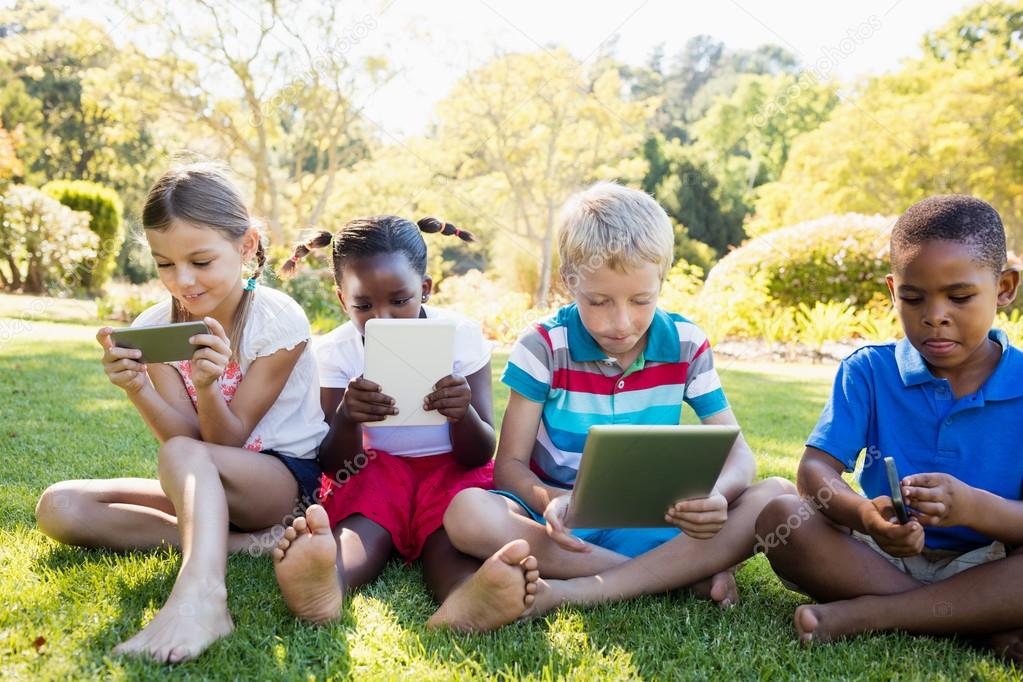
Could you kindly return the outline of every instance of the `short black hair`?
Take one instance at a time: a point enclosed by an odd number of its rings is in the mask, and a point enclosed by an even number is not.
[[[1007,259],[1005,230],[999,215],[991,205],[984,201],[968,195],[951,194],[932,196],[909,207],[898,219],[891,233],[890,258],[893,270],[902,267],[906,251],[929,241],[940,240],[961,243],[972,249],[978,262],[989,267],[998,275],[1005,269]]]

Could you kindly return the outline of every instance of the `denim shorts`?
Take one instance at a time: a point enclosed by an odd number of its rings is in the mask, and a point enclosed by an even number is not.
[[[652,550],[669,541],[679,537],[681,530],[671,527],[657,528],[616,528],[594,529],[572,529],[571,534],[585,542],[599,546],[625,556],[632,558]],[[491,492],[516,502],[534,522],[546,525],[545,520],[541,514],[532,509],[514,493],[501,490],[492,490]]]
[[[320,502],[321,474],[321,468],[317,458],[306,459],[288,456],[273,450],[262,450],[261,454],[270,455],[280,460],[288,469],[298,484],[300,505],[303,509],[309,506]]]

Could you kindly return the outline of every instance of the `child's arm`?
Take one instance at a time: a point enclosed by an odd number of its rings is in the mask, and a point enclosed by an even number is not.
[[[920,553],[924,543],[924,531],[920,523],[915,520],[903,525],[897,522],[890,496],[881,496],[872,500],[853,491],[841,476],[844,466],[840,461],[824,451],[811,447],[807,447],[797,470],[797,485],[801,495],[812,503],[814,508],[836,523],[869,535],[891,556],[912,556]]]
[[[513,493],[532,509],[542,513],[547,523],[547,531],[550,538],[562,547],[571,551],[587,552],[591,546],[571,535],[564,522],[570,498],[570,490],[547,485],[530,469],[529,464],[539,429],[544,403],[529,400],[513,389],[510,394],[502,425],[494,472],[495,487]]]
[[[530,468],[529,464],[539,429],[544,404],[532,401],[511,389],[502,425],[502,429],[495,461],[494,478],[496,487],[515,494],[533,509],[542,512],[553,499],[569,494],[568,490],[544,484]]]
[[[381,392],[380,386],[360,376],[351,380],[345,389],[327,388],[321,390],[321,405],[331,427],[319,448],[319,459],[323,470],[329,477],[334,472],[345,470],[355,457],[363,452],[362,423],[380,421],[395,413],[394,400]]]
[[[965,526],[992,539],[1011,545],[1023,545],[1023,501],[1009,500],[986,490],[970,486],[950,475],[939,473],[925,473],[908,476],[902,481],[904,495],[908,505],[913,508],[915,517],[925,526],[935,527],[956,526]]]
[[[753,454],[740,432],[732,448],[713,490],[706,498],[702,498],[679,501],[668,510],[665,520],[676,525],[689,535],[698,539],[706,539],[714,536],[726,523],[729,504],[745,491],[753,481],[756,473],[756,462]],[[714,425],[738,425],[733,411],[729,408],[701,420],[703,424]]]
[[[449,420],[453,453],[457,460],[466,467],[484,466],[493,457],[496,439],[493,423],[491,376],[492,370],[489,360],[484,367],[465,378],[454,375],[443,378],[436,386],[436,390],[426,397],[424,407],[428,410],[436,409]]]
[[[226,402],[217,381],[226,369],[231,356],[230,344],[225,331],[217,320],[207,316],[205,320],[212,333],[197,335],[191,341],[202,347],[193,354],[191,362],[191,378],[197,394],[197,407],[200,435],[205,442],[238,447],[243,447],[256,426],[277,399],[305,348],[306,342],[302,342],[290,349],[282,349],[252,362],[230,405]]]
[[[104,351],[102,360],[105,372],[112,383],[124,390],[154,435],[161,443],[175,436],[200,437],[198,420],[180,377],[172,368],[159,364],[148,366],[138,361],[141,356],[141,350],[115,347],[110,337],[112,329],[107,327],[98,330],[97,339]]]

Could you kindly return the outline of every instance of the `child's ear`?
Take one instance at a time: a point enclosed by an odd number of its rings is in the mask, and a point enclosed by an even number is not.
[[[425,275],[423,279],[422,286],[422,291],[421,302],[424,303],[428,300],[432,293],[432,288],[433,284],[432,279],[429,275]]]
[[[335,287],[335,292],[340,305],[343,311],[348,314],[347,308],[342,291],[340,287]]]
[[[999,275],[997,302],[998,307],[1003,307],[1009,305],[1015,300],[1020,282],[1020,272],[1015,268],[1009,267]]]
[[[559,274],[564,285],[567,291],[574,296],[575,294],[575,290],[579,282],[579,277],[577,274],[571,273],[566,274],[565,270],[559,269]]]
[[[255,256],[257,251],[260,237],[258,230],[254,227],[250,227],[245,233],[242,238],[242,244],[241,255],[246,261]]]
[[[890,295],[893,306],[896,304],[896,299],[894,281],[894,275],[889,272],[885,279]]]

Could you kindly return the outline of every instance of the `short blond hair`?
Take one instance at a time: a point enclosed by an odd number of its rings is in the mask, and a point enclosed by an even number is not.
[[[647,193],[610,182],[600,182],[570,197],[561,211],[558,221],[558,244],[561,274],[572,287],[570,280],[605,266],[620,271],[650,263],[658,266],[662,282],[667,275],[673,261],[674,233],[669,217],[661,206]]]

